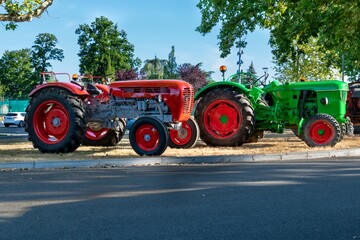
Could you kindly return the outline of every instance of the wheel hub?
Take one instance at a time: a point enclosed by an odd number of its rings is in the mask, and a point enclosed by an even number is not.
[[[58,127],[60,124],[60,119],[58,117],[54,117],[52,120],[52,124],[54,127]]]
[[[219,119],[222,124],[226,124],[229,120],[227,116],[225,115],[221,115],[220,119]]]
[[[325,132],[324,129],[319,129],[318,134],[318,135],[322,135],[320,136],[324,135]]]
[[[145,134],[144,136],[144,140],[147,142],[149,142],[151,138],[149,134]]]
[[[187,138],[188,134],[188,131],[186,129],[182,128],[179,130],[178,130],[177,134],[178,138],[183,139]]]

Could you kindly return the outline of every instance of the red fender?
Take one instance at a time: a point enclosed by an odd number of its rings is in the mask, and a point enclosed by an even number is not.
[[[31,91],[29,95],[29,97],[31,97],[41,90],[47,88],[62,88],[67,90],[78,96],[83,100],[89,97],[89,93],[81,86],[80,85],[68,82],[56,82],[54,83],[47,83],[36,86],[36,88]]]

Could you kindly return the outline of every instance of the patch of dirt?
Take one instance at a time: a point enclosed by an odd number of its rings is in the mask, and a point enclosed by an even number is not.
[[[286,132],[282,134],[267,133],[264,138],[255,143],[245,144],[239,147],[211,147],[200,141],[195,148],[189,149],[176,149],[168,148],[161,156],[168,157],[212,156],[227,155],[260,154],[279,153],[302,152],[310,152],[328,150],[334,150],[360,148],[360,135],[356,135],[352,137],[346,137],[334,147],[318,148],[311,148],[290,132]],[[36,161],[63,160],[77,160],[100,159],[114,159],[140,157],[132,150],[127,137],[125,137],[116,147],[98,147],[80,146],[75,152],[64,154],[42,154],[39,150],[34,149],[31,142],[5,143],[0,143],[0,162],[13,162]]]

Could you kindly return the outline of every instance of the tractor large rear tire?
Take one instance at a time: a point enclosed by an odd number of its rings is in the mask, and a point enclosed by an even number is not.
[[[124,135],[125,131],[125,125],[126,125],[123,119],[119,119],[119,128],[120,129],[116,130],[105,128],[103,128],[97,131],[93,130],[88,127],[85,134],[83,142],[83,145],[88,146],[114,146],[118,144],[121,140]]]
[[[330,115],[326,114],[315,114],[307,119],[303,127],[303,139],[308,146],[313,147],[318,147],[335,146],[337,142],[341,141],[341,129],[340,125],[335,118]]]
[[[83,144],[85,146],[114,146],[119,142],[118,131],[116,131],[112,129],[107,128],[103,128],[97,131],[92,130],[88,128],[87,127],[86,133],[84,137]]]
[[[254,131],[254,111],[249,101],[246,96],[228,88],[224,89],[216,89],[207,93],[200,101],[197,106],[195,112],[195,117],[200,129],[200,137],[207,145],[216,146],[240,146],[247,141]]]
[[[54,88],[42,90],[32,97],[26,110],[25,123],[26,121],[25,129],[28,134],[28,139],[33,142],[33,146],[44,153],[62,153],[73,152],[81,145],[85,131],[84,112],[83,101],[64,89]]]

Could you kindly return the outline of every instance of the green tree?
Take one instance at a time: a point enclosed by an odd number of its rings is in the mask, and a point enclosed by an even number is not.
[[[201,69],[202,63],[199,63],[195,65],[195,66],[189,63],[185,63],[180,65],[178,71],[180,75],[181,79],[191,84],[196,92],[201,88],[208,84],[208,80],[210,80],[212,72],[208,72]]]
[[[80,25],[78,29],[74,32],[79,35],[78,42],[80,49],[78,56],[80,57],[80,73],[85,74],[114,77],[117,70],[129,70],[133,68],[137,68],[141,62],[138,58],[134,59],[134,47],[127,39],[127,33],[123,30],[118,30],[118,26],[104,16],[94,19],[96,20],[89,25],[85,24]]]
[[[249,66],[248,70],[243,74],[242,75],[242,83],[246,85],[253,85],[257,79],[256,72],[256,70],[255,70],[253,62],[251,62],[251,64]]]
[[[37,36],[31,51],[33,64],[35,68],[38,73],[47,71],[47,67],[48,68],[52,66],[50,62],[48,61],[53,60],[62,61],[64,57],[63,52],[63,50],[56,47],[57,43],[57,39],[55,35],[48,33],[42,33],[38,35]]]
[[[149,59],[144,61],[144,66],[141,70],[140,73],[141,71],[142,78],[149,79],[163,79],[164,77],[164,67],[167,65],[168,61],[164,59],[159,59],[156,55],[154,59]]]
[[[131,70],[120,70],[116,72],[116,81],[133,80],[139,79],[138,78],[138,73],[133,69],[129,69]]]
[[[319,39],[317,44],[322,51],[331,51],[337,58],[335,61],[339,69],[340,65],[340,57],[342,53],[349,55],[352,62],[347,67],[347,71],[360,69],[360,5],[357,1],[335,0],[330,3],[327,1],[317,1],[305,0],[293,1],[289,0],[277,1],[273,1],[253,0],[255,1],[241,0],[228,1],[220,0],[200,0],[197,6],[200,10],[202,15],[201,25],[196,30],[203,34],[209,33],[212,29],[220,23],[221,27],[219,35],[219,44],[222,58],[226,56],[230,53],[230,48],[236,44],[244,47],[246,43],[243,39],[248,33],[253,31],[258,27],[270,30],[270,41],[276,61],[280,64],[287,63],[290,56],[291,61],[296,61],[297,50],[292,46],[295,40],[297,45],[305,45],[313,38]]]
[[[11,22],[5,25],[7,30],[11,29],[13,30],[17,27],[16,22],[27,22],[32,21],[34,17],[39,18],[42,14],[48,7],[52,5],[53,0],[25,0],[21,1],[5,0],[0,0],[0,5],[3,10],[0,14],[0,22]]]
[[[34,76],[34,71],[33,65],[31,59],[31,54],[30,49],[20,49],[22,50],[10,51],[5,51],[5,52],[0,60],[0,83],[3,87],[4,98],[17,99],[26,98],[32,89],[36,86],[37,82]]]
[[[333,61],[338,58],[335,54],[328,50],[322,50],[317,43],[319,39],[311,38],[308,43],[304,44],[296,44],[294,41],[293,45],[296,53],[289,57],[287,61],[277,62],[276,72],[276,76],[280,81],[285,82],[300,81],[300,77],[305,77],[306,80],[314,81],[322,79],[339,79],[340,77],[339,72],[333,67],[337,64]]]
[[[4,88],[0,83],[0,101],[3,101],[4,89]]]
[[[176,62],[175,52],[175,48],[176,47],[172,46],[171,51],[168,56],[168,60],[164,67],[164,79],[176,79],[179,77],[178,70],[178,66]]]

